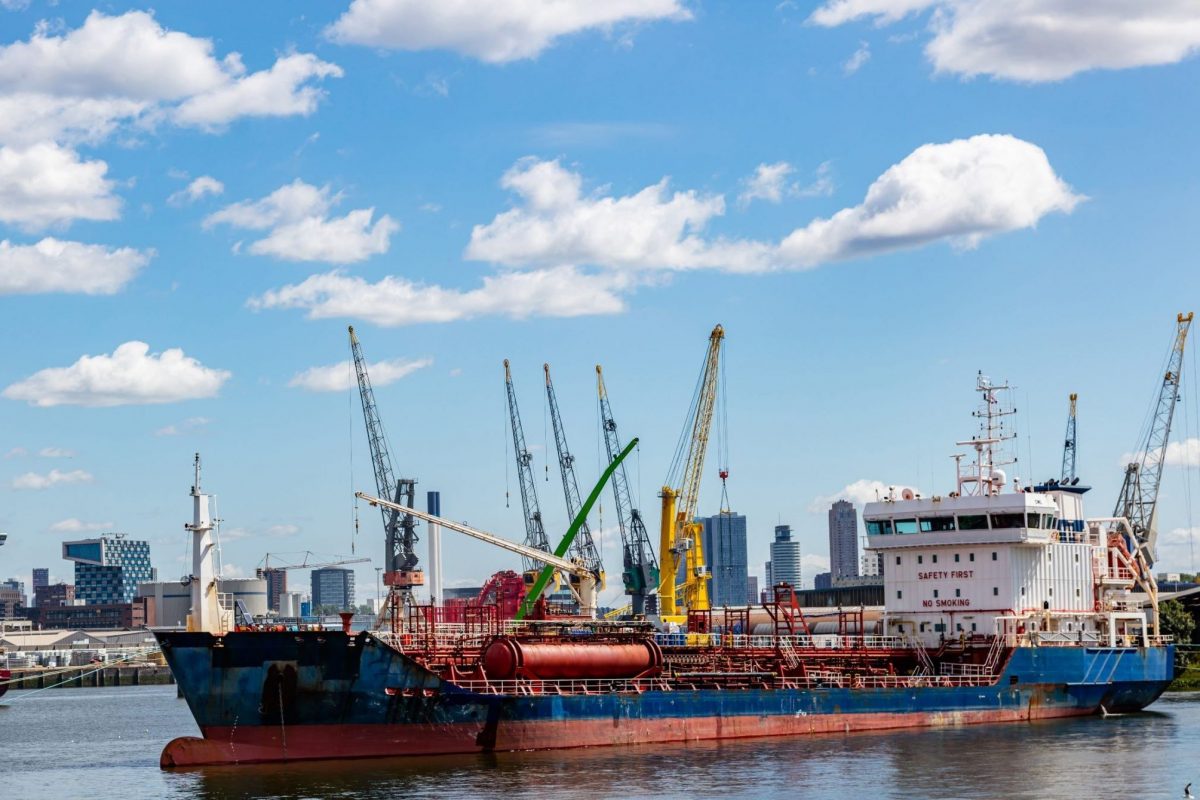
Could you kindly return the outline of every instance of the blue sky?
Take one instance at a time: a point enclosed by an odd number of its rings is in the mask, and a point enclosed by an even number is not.
[[[444,513],[517,539],[523,534],[505,421],[501,360],[511,358],[530,444],[547,445],[540,365],[550,361],[583,484],[600,471],[593,364],[603,363],[621,433],[643,441],[630,466],[648,517],[657,519],[657,497],[713,324],[726,326],[731,505],[749,517],[752,568],[760,573],[773,526],[783,520],[801,535],[809,581],[828,551],[821,502],[862,480],[949,490],[955,440],[970,434],[976,370],[1016,384],[1023,460],[1009,472],[1040,479],[1057,473],[1068,392],[1080,393],[1080,462],[1094,516],[1108,514],[1157,382],[1178,313],[1195,307],[1198,189],[1196,16],[1177,0],[1147,1],[1131,12],[1071,9],[1066,1],[856,0],[768,3],[625,0],[608,4],[502,1],[107,5],[5,1],[0,13],[0,383],[1,575],[27,578],[33,565],[70,579],[60,541],[110,529],[149,539],[162,578],[182,573],[192,452],[203,452],[207,488],[219,495],[228,572],[251,573],[265,552],[350,552],[354,489],[374,490],[356,396],[327,369],[349,357],[345,326],[354,323],[383,384],[376,391],[399,471],[442,493]],[[1190,353],[1160,514],[1161,568],[1191,570],[1195,476],[1200,425]],[[446,542],[447,581],[475,584],[517,560],[467,541]],[[539,493],[553,531],[566,527],[560,486],[538,448]],[[379,517],[363,507],[357,554],[381,557]],[[709,459],[701,512],[717,510],[716,458]],[[606,537],[603,553],[616,573],[618,545]],[[360,585],[374,586],[372,565],[360,566]]]

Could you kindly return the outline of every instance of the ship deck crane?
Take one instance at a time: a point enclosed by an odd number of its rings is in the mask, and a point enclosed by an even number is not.
[[[1078,395],[1072,392],[1069,396],[1069,412],[1065,437],[1061,475],[1061,484],[1068,485],[1077,482],[1076,467],[1077,441],[1077,430],[1076,407]]]
[[[661,562],[659,591],[660,615],[664,622],[685,623],[687,611],[704,611],[709,609],[708,581],[710,576],[704,561],[701,532],[702,526],[694,521],[698,505],[700,483],[717,397],[721,349],[725,332],[718,324],[711,333],[702,371],[668,477],[662,489],[662,503],[660,555]],[[681,596],[676,592],[677,569],[681,563],[686,566]]]
[[[527,448],[512,380],[509,359],[504,359],[506,394],[519,481],[526,534],[524,546],[548,553],[550,549],[536,492],[536,482],[533,476],[532,464],[533,456]],[[523,575],[527,588],[533,586],[539,572],[538,560],[522,552]]]
[[[633,504],[626,470],[623,464],[611,475],[617,519],[622,545],[623,568],[622,577],[625,590],[630,599],[630,611],[635,616],[641,616],[657,608],[647,609],[647,597],[653,598],[659,585],[659,568],[649,536],[640,512]],[[622,449],[603,377],[601,365],[596,365],[596,371],[602,430],[609,464],[616,458]]]
[[[1157,398],[1141,448],[1135,451],[1135,460],[1127,465],[1123,483],[1113,516],[1125,518],[1129,523],[1134,541],[1129,544],[1143,554],[1147,568],[1152,567],[1156,559],[1157,519],[1157,500],[1175,406],[1179,398],[1180,378],[1186,341],[1194,313],[1177,314],[1177,327]]]
[[[391,497],[399,504],[402,500],[410,507],[415,504],[415,480],[395,478],[387,439],[378,411],[363,352],[353,326],[348,330],[374,471],[376,487],[379,494]],[[418,566],[419,559],[416,553],[417,537],[413,515],[401,517],[393,510],[381,507],[385,533],[385,555],[383,571],[383,583],[389,587],[389,595],[396,594],[396,603],[388,602],[386,608],[397,606],[405,608],[413,604],[413,588],[424,583],[424,575]]]
[[[546,393],[554,435],[568,518],[575,519],[582,505],[574,467],[575,457],[570,454],[548,362],[544,367]],[[592,571],[596,578],[597,592],[605,589],[605,572],[602,560],[585,517],[580,523],[577,535],[571,546],[571,555]]]

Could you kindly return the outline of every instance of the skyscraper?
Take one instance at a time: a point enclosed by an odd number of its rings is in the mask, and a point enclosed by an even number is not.
[[[775,540],[770,546],[771,559],[768,577],[771,585],[786,582],[794,588],[800,588],[802,579],[800,545],[798,541],[793,541],[791,535],[792,531],[790,525],[776,525],[775,530]]]
[[[829,543],[830,553],[830,570],[834,584],[844,578],[856,578],[859,574],[859,567],[857,542],[858,536],[857,513],[853,504],[843,499],[832,504],[828,514]]]
[[[34,607],[38,607],[38,589],[49,586],[49,568],[33,568],[32,573],[31,599]]]
[[[722,512],[716,515],[698,520],[704,525],[703,538],[704,558],[712,576],[709,586],[710,603],[712,607],[745,605],[748,589],[747,525],[745,516],[731,512]]]
[[[280,568],[268,568],[257,570],[257,577],[264,579],[267,583],[268,608],[273,611],[280,611],[280,597],[287,592],[287,570]]]
[[[339,610],[352,610],[355,605],[355,575],[352,569],[330,567],[313,570],[311,576],[312,607],[315,611],[323,607],[333,607]]]
[[[75,597],[88,605],[131,603],[137,592],[137,583],[153,581],[154,575],[150,562],[150,550],[148,541],[127,539],[124,534],[106,534],[98,538],[62,543],[63,558],[75,562]]]

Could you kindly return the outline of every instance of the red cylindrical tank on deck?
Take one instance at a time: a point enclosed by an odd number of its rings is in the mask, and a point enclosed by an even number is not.
[[[654,676],[661,672],[663,658],[661,650],[653,640],[648,639],[631,642],[523,642],[511,637],[503,637],[495,640],[486,650],[483,657],[483,667],[489,679],[498,680],[525,678],[550,680],[557,679],[616,679]]]

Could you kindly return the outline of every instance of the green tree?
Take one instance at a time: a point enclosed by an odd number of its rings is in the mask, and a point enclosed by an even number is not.
[[[1173,599],[1159,604],[1160,624],[1163,635],[1172,635],[1177,643],[1185,644],[1191,642],[1196,623],[1194,616],[1180,601]]]

